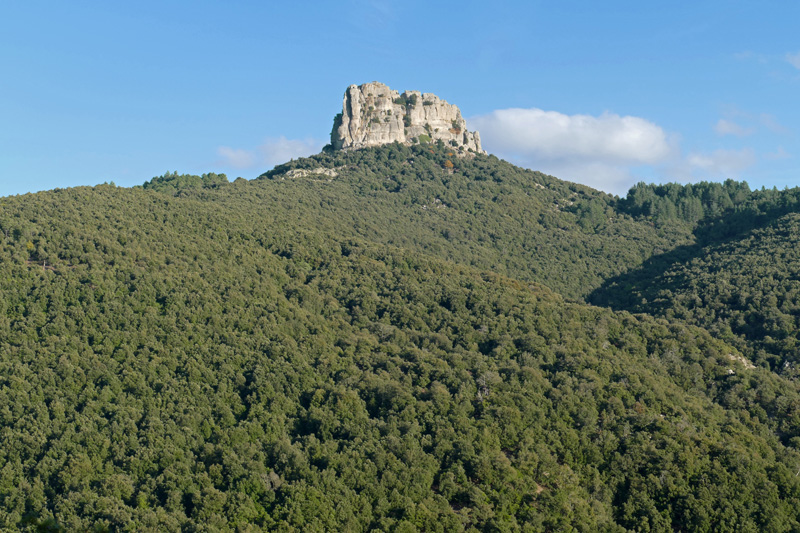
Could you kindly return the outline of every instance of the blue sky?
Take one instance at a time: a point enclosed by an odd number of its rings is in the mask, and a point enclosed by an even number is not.
[[[379,80],[394,89],[432,92],[461,108],[470,128],[480,130],[485,149],[509,161],[621,195],[636,181],[652,182],[745,179],[753,187],[800,186],[800,106],[796,105],[800,88],[800,3],[731,1],[663,2],[497,2],[399,2],[355,0],[304,3],[231,1],[225,2],[42,2],[33,0],[0,5],[0,196],[110,181],[132,187],[169,170],[184,173],[220,172],[249,179],[292,157],[313,154],[326,142],[347,85]]]

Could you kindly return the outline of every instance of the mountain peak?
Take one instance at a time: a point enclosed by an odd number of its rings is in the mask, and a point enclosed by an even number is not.
[[[434,94],[417,91],[407,91],[400,93],[379,82],[371,82],[360,85],[350,85],[344,95],[342,113],[336,116],[331,136],[331,143],[334,149],[355,149],[398,142],[408,144],[440,140],[464,152],[469,151],[483,153],[478,132],[467,131],[465,122],[458,107],[443,100]]]

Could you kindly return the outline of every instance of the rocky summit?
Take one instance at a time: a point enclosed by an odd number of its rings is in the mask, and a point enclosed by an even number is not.
[[[433,94],[416,91],[407,91],[400,93],[379,82],[349,86],[344,95],[342,113],[336,116],[331,136],[331,143],[334,149],[355,149],[398,142],[405,144],[423,143],[440,140],[462,152],[483,153],[478,132],[469,132],[458,107],[443,100]]]

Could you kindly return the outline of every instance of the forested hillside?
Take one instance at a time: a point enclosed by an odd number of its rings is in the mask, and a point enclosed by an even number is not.
[[[791,192],[750,191],[740,184],[636,189],[625,201],[488,157],[454,158],[444,146],[391,147],[323,154],[283,165],[253,181],[168,173],[132,190],[106,185],[0,199],[0,530],[102,531],[800,531],[800,392],[793,378],[796,299],[794,259],[798,217]],[[582,297],[618,310],[584,304]]]
[[[800,189],[749,191],[741,184],[727,182],[697,186],[637,187],[628,198],[629,211],[652,214],[656,219],[673,219],[685,216],[674,205],[695,205],[700,216],[694,231],[696,242],[652,258],[639,267],[609,280],[588,298],[595,304],[675,318],[705,327],[715,335],[737,346],[756,364],[770,368],[793,379],[797,377],[798,339],[800,331]],[[631,208],[637,202],[641,207]]]
[[[692,241],[691,227],[680,224],[657,229],[649,222],[641,223],[615,209],[616,199],[598,191],[514,166],[491,155],[457,159],[444,144],[405,146],[396,144],[373,149],[327,153],[278,166],[253,184],[260,203],[285,212],[285,216],[309,228],[323,228],[339,234],[397,246],[522,279],[540,282],[568,298],[582,298],[606,279],[623,272],[654,255]],[[288,177],[299,168],[310,173],[303,177]],[[325,169],[335,169],[337,177],[315,173]]]

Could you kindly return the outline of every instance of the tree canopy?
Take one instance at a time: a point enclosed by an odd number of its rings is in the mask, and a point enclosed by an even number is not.
[[[457,159],[441,144],[327,153],[287,163],[252,181],[168,173],[132,190],[104,184],[0,199],[0,528],[9,530],[172,531],[787,531],[800,529],[800,393],[795,378],[797,191],[750,191],[744,183],[639,186],[624,200],[516,167],[488,155]]]

